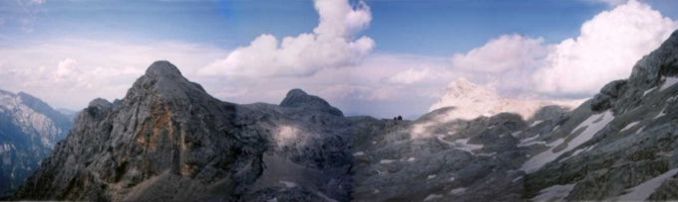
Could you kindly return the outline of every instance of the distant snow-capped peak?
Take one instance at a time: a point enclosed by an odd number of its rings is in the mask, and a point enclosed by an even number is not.
[[[558,105],[566,107],[573,108],[581,104],[583,100],[554,100],[532,99],[513,99],[500,96],[494,88],[489,87],[476,84],[462,77],[450,83],[445,91],[444,95],[435,103],[430,107],[430,111],[446,107],[454,107],[454,109],[447,113],[444,120],[465,119],[473,119],[482,116],[490,116],[504,112],[516,113],[527,119],[531,118],[540,108],[550,105]]]

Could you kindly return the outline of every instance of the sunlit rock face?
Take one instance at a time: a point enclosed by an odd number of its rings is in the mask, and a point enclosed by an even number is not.
[[[47,156],[57,142],[65,137],[72,124],[70,119],[53,109],[42,101],[28,94],[21,92],[17,94],[0,90],[0,183],[0,196],[5,195],[18,188],[24,181],[39,165],[41,160]]]

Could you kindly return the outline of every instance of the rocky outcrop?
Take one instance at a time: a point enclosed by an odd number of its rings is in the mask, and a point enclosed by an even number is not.
[[[0,196],[6,195],[18,188],[31,173],[38,167],[41,160],[47,156],[57,142],[65,137],[71,125],[71,120],[58,112],[42,101],[26,93],[21,92],[16,94],[0,90],[0,183]]]
[[[332,106],[327,102],[321,98],[312,95],[308,95],[307,93],[300,89],[293,89],[288,92],[286,97],[285,97],[280,104],[281,107],[289,107],[293,108],[296,107],[312,109],[324,111],[339,116],[343,116],[343,113],[338,109]]]

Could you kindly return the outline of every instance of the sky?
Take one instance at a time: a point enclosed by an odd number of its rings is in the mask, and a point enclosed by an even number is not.
[[[299,88],[322,97],[349,115],[368,115],[387,118],[398,115],[413,118],[428,112],[457,80],[465,79],[491,89],[508,98],[555,100],[581,99],[591,97],[607,82],[628,77],[636,61],[660,45],[678,26],[678,1],[666,0],[360,0],[9,0],[0,2],[0,89],[16,92],[22,91],[37,96],[57,108],[82,109],[94,98],[119,99],[154,60],[168,60],[177,65],[186,77],[203,85],[210,94],[224,101],[244,104],[258,102],[279,103],[290,89]]]

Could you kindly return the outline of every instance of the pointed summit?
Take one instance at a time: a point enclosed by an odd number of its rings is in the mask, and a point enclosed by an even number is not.
[[[342,116],[344,114],[338,109],[332,106],[326,101],[318,96],[310,95],[300,89],[293,89],[288,92],[286,96],[280,104],[281,107],[303,107],[312,109],[316,109],[323,110],[335,115]]]
[[[147,70],[145,74],[146,75],[150,77],[161,77],[174,78],[178,78],[183,77],[181,73],[177,67],[168,61],[164,60],[160,60],[153,63]]]
[[[142,97],[149,94],[158,96],[167,99],[182,99],[197,98],[209,96],[203,88],[199,84],[191,82],[183,76],[177,67],[168,61],[161,60],[163,61],[157,61],[150,65],[145,74],[136,81],[133,86],[128,92],[127,97]]]
[[[516,113],[527,119],[531,117],[536,111],[545,106],[552,105],[562,105],[567,107],[579,105],[580,101],[562,101],[552,100],[530,99],[520,99],[504,97],[498,94],[495,89],[487,86],[476,84],[464,78],[459,78],[449,84],[444,95],[429,109],[432,111],[443,108],[450,107],[454,107],[453,110],[447,109],[443,111],[439,111],[436,113],[447,113],[446,120],[460,119],[464,119],[468,120],[476,118],[480,116],[492,116],[504,112]]]

